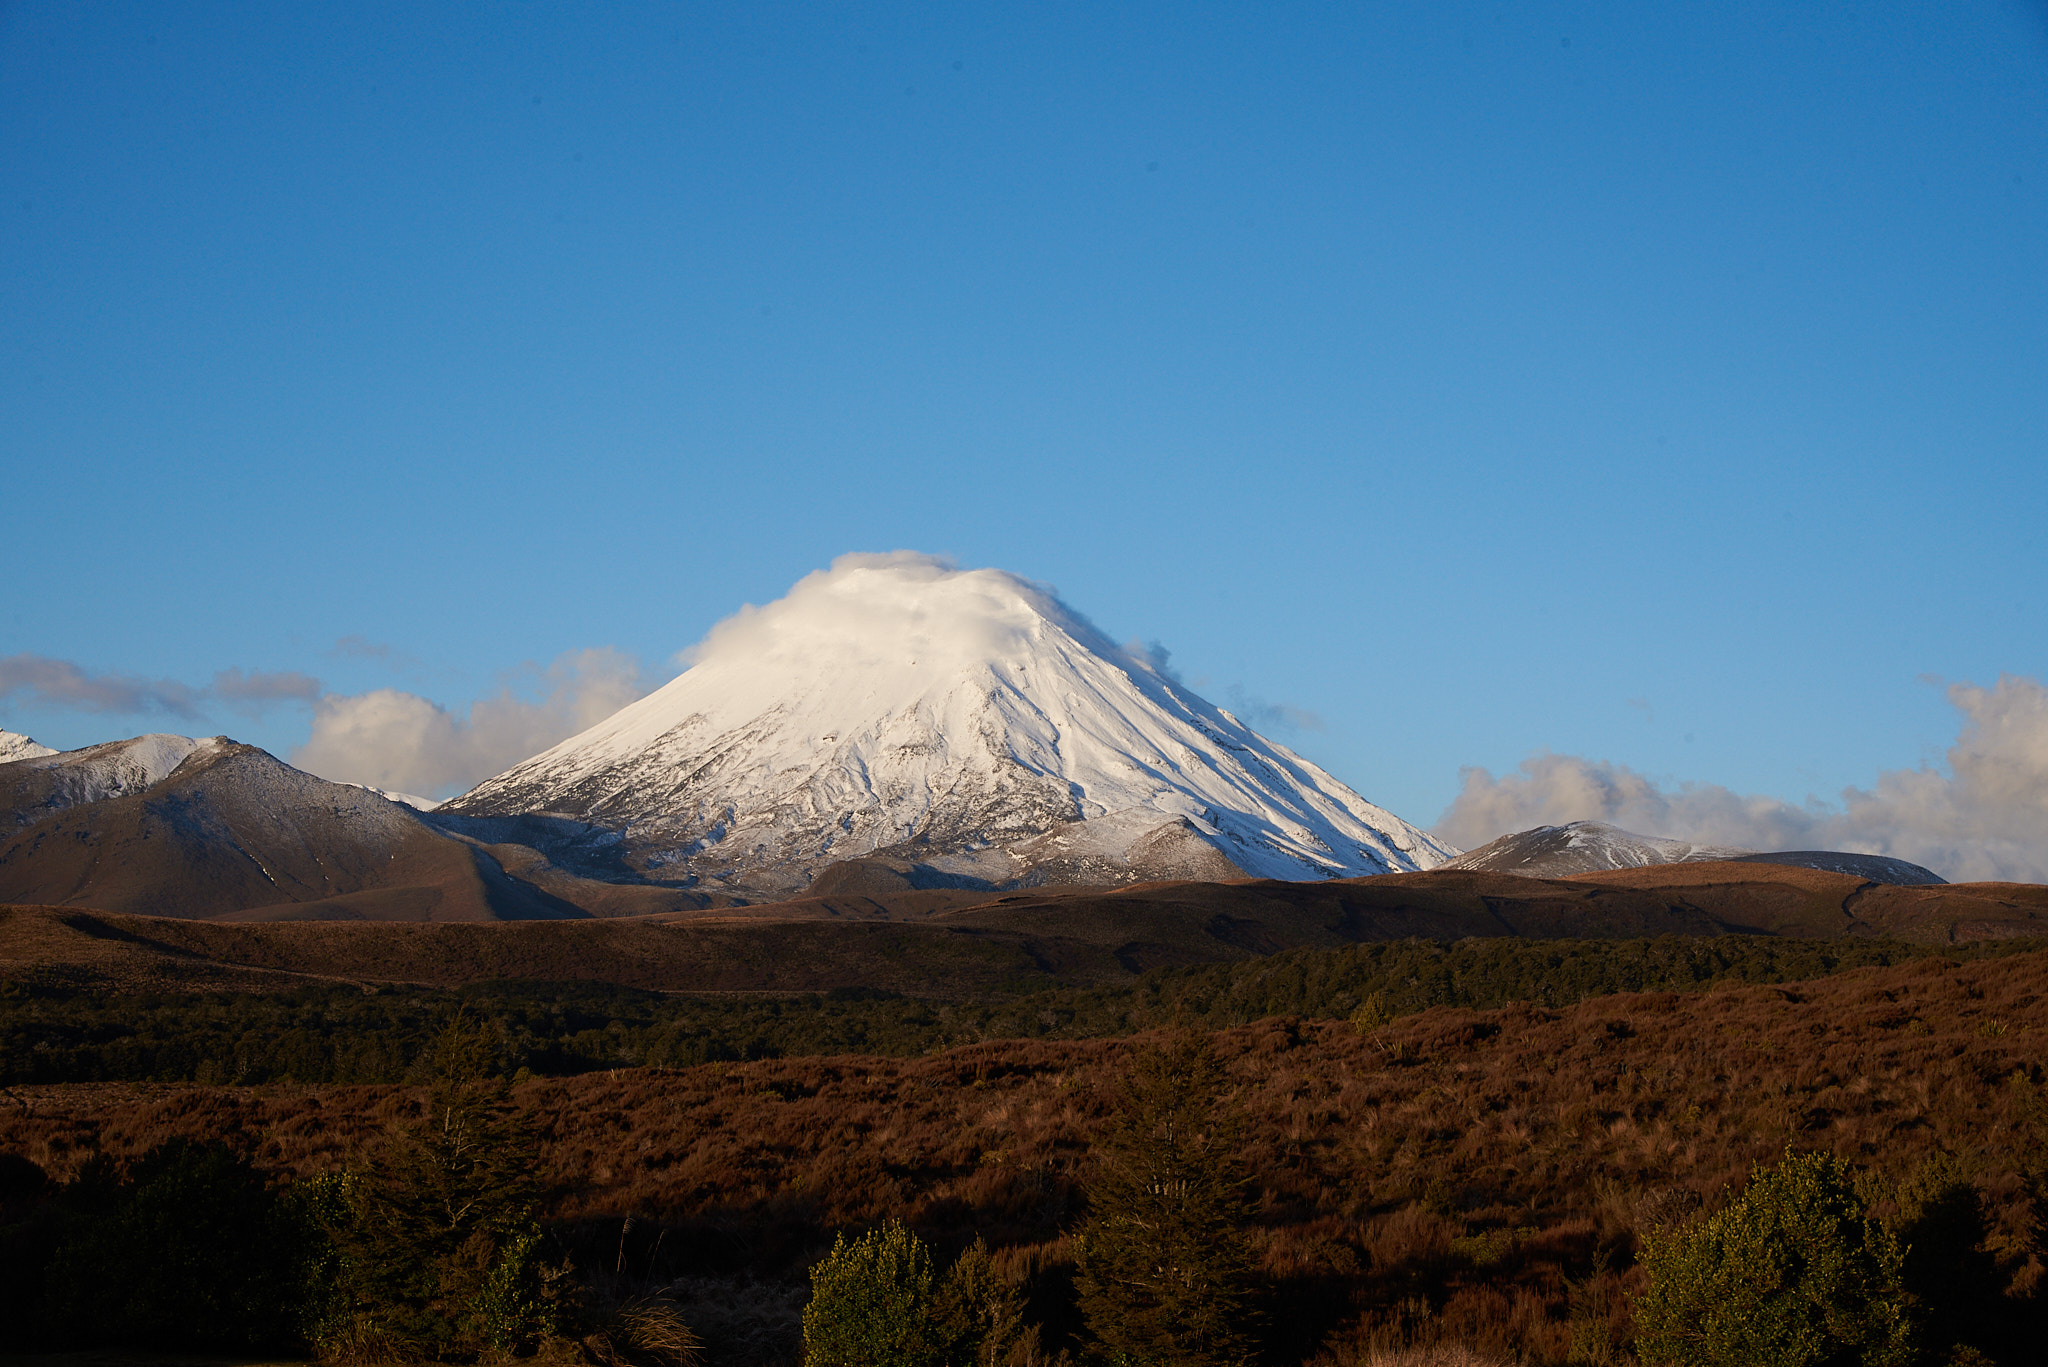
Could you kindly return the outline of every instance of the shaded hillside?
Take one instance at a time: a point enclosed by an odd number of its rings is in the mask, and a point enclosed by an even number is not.
[[[1938,943],[2041,933],[2048,929],[2048,885],[2008,883],[1889,885],[1830,870],[1744,860],[1690,863],[1577,875],[1574,882],[1645,891],[1711,908],[1732,926],[1773,934],[1878,934]]]
[[[1034,890],[977,902],[974,895],[942,890],[886,898],[830,897],[707,912],[490,925],[190,920],[128,917],[61,908],[14,908],[0,922],[0,978],[50,977],[79,983],[237,985],[277,975],[448,986],[503,979],[585,980],[663,991],[814,991],[863,987],[942,999],[1126,981],[1153,968],[1245,959],[1285,950],[1413,938],[1620,938],[1745,933],[1813,937],[1871,934],[1931,943],[2048,934],[2048,887],[1998,884],[1897,889],[1817,870],[1739,863],[1678,865],[1552,881],[1463,871],[1311,883],[1157,883],[1118,890]]]
[[[138,792],[67,807],[12,834],[0,847],[0,898],[166,916],[201,917],[258,908],[275,917],[343,914],[370,920],[461,920],[574,916],[578,910],[506,876],[490,858],[423,825],[410,810],[360,788],[329,783],[293,769],[255,748],[222,741],[199,749],[167,777]]]
[[[523,847],[493,851],[429,827],[412,809],[355,786],[326,782],[284,764],[260,749],[219,738],[169,748],[176,737],[149,737],[0,767],[0,800],[19,827],[0,840],[0,901],[65,905],[165,917],[276,920],[445,921],[551,919],[699,907],[721,900],[673,889],[613,888],[554,871]],[[499,854],[531,878],[507,873]]]
[[[1342,1024],[1279,1019],[1218,1035],[1240,1108],[1275,1362],[1386,1336],[1451,1342],[1557,1364],[1624,1347],[1641,1233],[1706,1205],[1789,1146],[1839,1152],[1897,1179],[1939,1150],[1953,1153],[1988,1200],[1991,1252],[2022,1291],[2040,1275],[2019,1250],[2030,1218],[2018,1165],[2042,1146],[2038,1039],[2048,1028],[2048,953],[1959,964],[1938,957],[1796,985],[1602,997],[1571,1008],[1433,1009],[1366,1034]],[[571,1236],[665,1280],[706,1326],[735,1303],[766,1306],[782,1337],[720,1353],[725,1362],[792,1362],[801,1270],[839,1231],[902,1217],[950,1253],[981,1232],[1032,1294],[1031,1313],[1056,1336],[1073,1322],[1065,1278],[1089,1151],[1109,1112],[1112,1076],[1129,1042],[989,1043],[916,1059],[839,1057],[612,1072],[521,1084],[515,1094],[542,1131],[552,1214]],[[129,1156],[173,1135],[239,1134],[266,1169],[301,1176],[336,1167],[419,1102],[407,1089],[113,1085],[16,1089],[21,1105],[0,1115],[0,1146],[66,1177],[94,1150]]]

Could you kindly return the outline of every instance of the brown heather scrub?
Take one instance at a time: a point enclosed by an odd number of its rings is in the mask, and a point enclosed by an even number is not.
[[[1347,1024],[1279,1018],[1214,1036],[1241,1109],[1271,1361],[1339,1366],[1519,1358],[1546,1363],[1611,1361],[1626,1340],[1638,1234],[1719,1202],[1757,1166],[1791,1147],[1829,1150],[1898,1179],[1944,1149],[1986,1195],[1995,1249],[2025,1291],[2041,1274],[2020,1252],[2028,1217],[2021,1170],[2041,1160],[2035,1123],[2048,1023],[2048,951],[1959,964],[1936,958],[1793,985],[1602,997],[1569,1009],[1429,1010],[1363,1034]],[[950,1258],[979,1231],[1010,1276],[1026,1281],[1052,1347],[1073,1330],[1069,1252],[1091,1142],[1105,1127],[1115,1070],[1137,1041],[993,1042],[914,1059],[831,1057],[624,1071],[521,1083],[514,1092],[541,1134],[548,1215],[576,1246],[643,1277],[680,1278],[708,1306],[727,1278],[748,1278],[752,1303],[779,1306],[835,1232],[902,1218]],[[336,1167],[420,1101],[415,1089],[124,1084],[17,1088],[0,1098],[0,1146],[67,1177],[95,1147],[125,1157],[175,1135],[243,1134],[260,1166],[294,1177]],[[764,1346],[726,1360],[772,1361],[791,1344],[755,1331]]]

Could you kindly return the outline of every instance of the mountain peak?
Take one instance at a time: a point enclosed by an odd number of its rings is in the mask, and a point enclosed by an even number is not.
[[[927,556],[848,556],[798,582],[782,600],[734,614],[687,655],[687,671],[648,697],[446,805],[453,816],[546,812],[616,829],[642,871],[663,879],[708,880],[755,892],[795,891],[832,862],[880,855],[917,866],[925,876],[999,887],[1025,881],[1122,882],[1145,875],[1157,860],[1261,877],[1317,878],[1430,867],[1448,854],[1442,846],[1167,676],[1145,655],[1117,646],[1047,587],[997,569],[961,570]]]
[[[45,749],[41,754],[21,757],[0,770],[0,830],[8,824],[23,825],[65,808],[140,793],[167,777],[195,755],[204,756],[234,744],[225,737],[200,739],[168,734],[149,734],[60,752]]]
[[[18,760],[36,758],[57,754],[56,750],[42,745],[25,735],[0,729],[0,764]]]

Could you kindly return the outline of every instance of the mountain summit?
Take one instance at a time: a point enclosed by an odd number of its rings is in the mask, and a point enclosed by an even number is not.
[[[785,598],[726,620],[691,653],[689,668],[662,689],[445,805],[439,824],[542,814],[616,832],[626,861],[651,879],[771,894],[800,890],[830,866],[857,859],[862,878],[991,887],[1053,882],[1112,883],[1152,877],[1328,878],[1430,868],[1453,852],[1184,687],[1141,652],[1117,646],[1046,588],[1000,570],[960,571],[924,556],[849,556],[799,582]]]

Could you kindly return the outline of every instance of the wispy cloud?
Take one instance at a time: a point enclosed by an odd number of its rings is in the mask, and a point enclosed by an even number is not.
[[[393,652],[388,644],[373,641],[361,634],[351,634],[337,639],[334,646],[325,653],[336,658],[359,658],[381,660],[388,660]]]
[[[411,671],[421,663],[416,656],[396,649],[387,643],[376,641],[362,634],[351,634],[339,638],[325,653],[329,658],[366,660],[381,663],[400,671]]]
[[[596,723],[644,694],[638,661],[614,649],[592,649],[565,653],[544,669],[529,666],[522,675],[546,691],[537,700],[521,696],[508,686],[459,713],[419,695],[387,688],[354,695],[327,694],[315,700],[312,737],[290,757],[296,766],[330,779],[362,783],[383,789],[437,796],[462,791]]]
[[[70,661],[24,653],[0,658],[0,705],[27,705],[118,715],[167,714],[187,719],[199,717],[205,692],[172,680],[148,680],[127,674],[90,672]]]
[[[298,672],[245,671],[239,667],[217,672],[209,685],[197,688],[171,679],[150,680],[116,672],[94,673],[70,661],[30,654],[0,658],[0,705],[26,705],[114,715],[170,715],[189,721],[202,719],[209,704],[223,704],[245,716],[256,716],[278,704],[310,702],[321,692],[320,680]]]
[[[1846,788],[1838,802],[1798,805],[1768,796],[1742,795],[1716,784],[1683,783],[1670,787],[1620,764],[1542,753],[1524,762],[1517,772],[1496,778],[1483,768],[1465,769],[1462,789],[1432,832],[1465,849],[1532,826],[1591,819],[1643,833],[1764,850],[1822,848],[1888,855],[1917,862],[1954,881],[2048,881],[2048,689],[2035,679],[2003,675],[1992,687],[1953,683],[1946,695],[1961,715],[1960,733],[1946,754],[1946,767],[1886,771],[1868,789]]]
[[[1283,727],[1296,730],[1321,731],[1326,730],[1326,723],[1318,713],[1283,702],[1271,702],[1250,693],[1241,687],[1233,686],[1228,693],[1231,711],[1254,729],[1261,727]]]
[[[322,691],[320,679],[295,671],[271,672],[242,670],[235,668],[216,673],[207,693],[244,715],[260,715],[274,705],[312,702]]]

